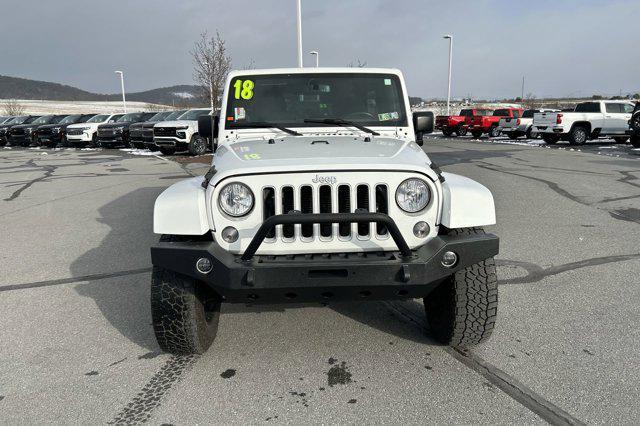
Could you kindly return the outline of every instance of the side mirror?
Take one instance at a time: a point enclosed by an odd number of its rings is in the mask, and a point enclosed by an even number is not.
[[[423,145],[423,135],[426,133],[431,133],[434,131],[434,127],[435,117],[433,111],[413,111],[413,125],[416,136],[416,141],[419,145]]]

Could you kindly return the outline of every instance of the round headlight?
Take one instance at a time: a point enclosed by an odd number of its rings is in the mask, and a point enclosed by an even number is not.
[[[230,183],[223,187],[219,195],[219,207],[227,214],[234,217],[238,217],[243,216],[249,213],[253,207],[254,203],[254,197],[250,188],[243,184],[238,182]]]
[[[430,200],[430,190],[428,186],[424,181],[414,178],[403,181],[396,190],[396,201],[399,207],[406,212],[412,213],[419,212],[427,206]]]

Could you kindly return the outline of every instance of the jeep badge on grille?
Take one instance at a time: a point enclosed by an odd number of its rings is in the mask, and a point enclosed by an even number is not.
[[[313,183],[329,184],[332,185],[336,183],[338,179],[334,176],[324,176],[316,175],[312,180]]]

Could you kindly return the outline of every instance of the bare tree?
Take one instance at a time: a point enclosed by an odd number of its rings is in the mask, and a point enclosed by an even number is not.
[[[362,68],[367,66],[367,61],[361,62],[359,58],[357,60],[357,64],[355,64],[355,66],[353,61],[348,64],[347,66],[352,68],[355,67]]]
[[[3,102],[3,107],[4,115],[9,116],[19,116],[24,114],[25,110],[24,106],[14,99],[10,99]]]
[[[528,93],[522,103],[525,109],[534,109],[538,107],[540,103],[537,100],[536,96],[532,93]]]
[[[210,36],[206,31],[201,34],[200,38],[195,44],[191,53],[194,64],[194,79],[200,86],[203,99],[210,101],[211,97],[211,93],[213,93],[213,102],[214,108],[219,107],[224,83],[231,67],[231,58],[227,53],[225,43],[220,33],[217,30],[215,36]]]

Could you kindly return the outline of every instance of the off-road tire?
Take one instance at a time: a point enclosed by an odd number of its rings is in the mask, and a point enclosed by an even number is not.
[[[640,148],[640,135],[632,135],[630,139],[630,142],[634,148]]]
[[[159,151],[164,155],[171,155],[175,154],[176,150],[175,148],[169,147],[159,147]]]
[[[614,141],[619,144],[623,144],[627,143],[627,142],[629,138],[627,137],[613,137]]]
[[[494,258],[489,258],[458,271],[448,279],[443,282],[424,299],[424,304],[427,318],[432,335],[441,343],[460,348],[464,348],[476,345],[485,341],[489,338],[493,330],[497,314],[498,300],[498,286]],[[463,228],[459,229],[446,230],[448,235],[482,235],[485,231],[481,228]]]
[[[542,138],[546,144],[552,145],[556,144],[559,140],[559,137],[555,135],[549,134],[544,134],[543,133]]]
[[[204,284],[190,277],[155,266],[152,273],[151,292],[151,308],[153,329],[159,346],[163,351],[178,355],[202,354],[210,347],[217,333],[221,306],[220,299]],[[163,235],[159,241],[176,241],[176,236]]]
[[[584,145],[589,137],[589,132],[585,127],[581,126],[573,126],[568,135],[568,140],[571,145]]]
[[[453,135],[454,131],[448,128],[443,128],[442,131],[443,135],[447,137],[451,137]]]
[[[477,139],[481,138],[482,134],[483,134],[482,131],[472,131],[471,133],[473,137]]]
[[[466,135],[468,130],[461,125],[459,125],[458,127],[457,125],[455,132],[457,136],[461,137]]]
[[[189,151],[190,155],[195,156],[203,155],[207,152],[208,144],[207,139],[199,135],[192,135],[189,145]]]
[[[490,138],[494,138],[500,136],[500,130],[498,130],[498,126],[496,125],[492,125],[494,126],[491,126],[488,132],[489,139]]]

